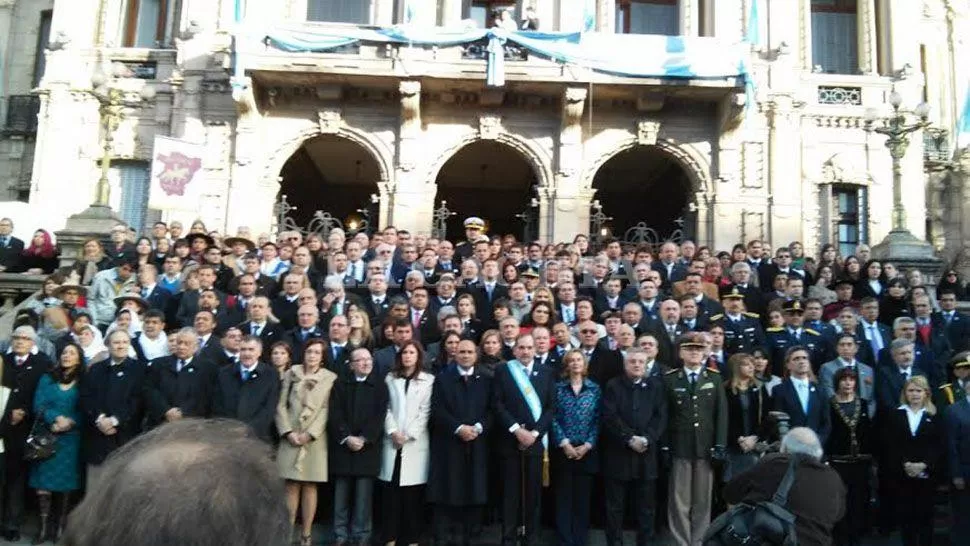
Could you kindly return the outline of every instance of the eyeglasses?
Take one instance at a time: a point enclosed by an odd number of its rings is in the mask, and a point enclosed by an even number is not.
[[[596,329],[584,329],[579,331],[582,334],[594,334],[598,333]]]

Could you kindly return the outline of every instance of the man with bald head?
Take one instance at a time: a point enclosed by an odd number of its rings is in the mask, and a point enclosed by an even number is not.
[[[653,270],[659,272],[661,276],[662,288],[669,291],[673,282],[683,280],[687,272],[687,268],[678,259],[679,248],[674,242],[667,242],[662,245],[659,255],[660,259],[652,263]]]
[[[319,312],[315,305],[307,304],[302,304],[297,311],[297,325],[292,329],[287,331],[283,338],[291,347],[294,355],[303,355],[303,349],[308,341],[312,339],[324,339],[326,336],[319,326]]]
[[[147,409],[149,426],[154,426],[188,417],[196,417],[205,418],[211,416],[213,391],[217,369],[214,363],[196,354],[199,342],[196,331],[190,328],[183,328],[176,334],[174,351],[172,355],[154,360],[147,364],[146,375],[145,402]]]

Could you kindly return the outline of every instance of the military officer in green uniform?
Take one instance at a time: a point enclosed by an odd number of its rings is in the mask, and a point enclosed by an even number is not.
[[[820,333],[812,329],[804,327],[804,304],[799,300],[793,300],[783,303],[785,326],[767,328],[767,348],[771,356],[772,374],[784,377],[785,363],[785,354],[790,347],[801,346],[808,350],[813,373],[817,374],[823,364],[834,358],[827,341]]]
[[[458,244],[455,248],[454,254],[460,262],[472,257],[475,243],[484,237],[485,223],[480,217],[473,216],[465,219],[463,223],[465,230],[467,240]]]
[[[949,406],[963,398],[966,392],[965,387],[970,381],[970,351],[962,351],[954,356],[950,361],[950,365],[952,369],[953,381],[942,385],[937,389],[934,398],[934,402],[937,407],[940,414]]]
[[[725,359],[736,353],[743,352],[748,353],[757,347],[765,347],[766,343],[765,333],[760,323],[760,318],[757,313],[747,312],[744,305],[745,294],[735,285],[720,288],[720,298],[725,311],[723,314],[717,314],[710,317],[710,322],[723,326],[725,339],[724,345]]]
[[[668,405],[669,417],[665,450],[669,450],[672,461],[669,483],[668,519],[674,543],[680,546],[692,546],[699,544],[710,520],[713,479],[712,459],[722,460],[725,452],[728,418],[726,397],[720,374],[715,370],[703,367],[706,345],[702,333],[688,332],[681,337],[677,345],[682,366],[665,373],[664,382]]]

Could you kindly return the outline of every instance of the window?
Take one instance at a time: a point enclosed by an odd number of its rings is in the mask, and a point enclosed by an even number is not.
[[[363,25],[370,24],[371,0],[309,0],[307,19],[311,21],[320,21],[346,23]]]
[[[832,185],[831,190],[831,217],[832,241],[837,245],[840,256],[854,255],[856,247],[860,244],[868,242],[868,217],[867,188],[862,186],[844,185]]]
[[[857,31],[857,0],[811,0],[812,61],[814,66],[821,67],[821,72],[836,74],[855,74],[859,72]]]
[[[46,55],[47,45],[50,40],[50,34],[53,10],[46,10],[41,12],[37,46],[35,52],[33,87],[38,87],[46,69]]]
[[[144,227],[150,184],[150,163],[139,161],[119,161],[111,164],[113,178],[119,181],[120,191],[119,215],[125,223],[140,233]]]
[[[170,44],[172,37],[172,32],[179,16],[180,0],[127,0],[123,40],[124,47],[151,48],[160,48]]]
[[[643,34],[651,34],[675,36],[680,33],[678,0],[618,0],[616,14],[616,31],[620,33]]]
[[[516,6],[514,1],[506,0],[473,0],[469,9],[468,19],[475,21],[479,28],[489,28],[494,26],[496,14],[504,10],[510,10],[513,14]]]

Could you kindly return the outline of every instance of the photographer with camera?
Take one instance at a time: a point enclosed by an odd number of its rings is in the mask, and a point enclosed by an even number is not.
[[[795,427],[781,439],[781,453],[767,455],[754,467],[732,479],[724,488],[723,495],[726,502],[732,505],[742,503],[752,504],[770,501],[787,473],[794,456],[794,478],[784,508],[794,516],[794,528],[798,546],[824,546],[832,544],[832,531],[835,523],[841,519],[845,511],[845,488],[838,473],[821,462],[823,451],[819,438],[811,429],[804,427]],[[717,535],[706,540],[705,545],[718,545],[723,543]]]
[[[664,381],[669,417],[665,450],[673,460],[669,476],[670,492],[668,506],[668,518],[674,545],[691,546],[699,543],[709,524],[710,520],[713,480],[712,459],[723,461],[726,455],[728,420],[727,401],[719,371],[703,367],[706,344],[701,333],[687,332],[678,341],[679,357],[683,364],[664,375]]]

